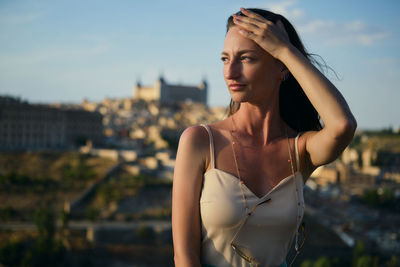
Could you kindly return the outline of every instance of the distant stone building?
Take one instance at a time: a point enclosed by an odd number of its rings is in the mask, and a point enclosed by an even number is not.
[[[169,84],[165,81],[163,77],[161,77],[151,86],[143,87],[139,81],[134,88],[134,99],[142,99],[147,101],[156,100],[163,104],[171,104],[180,103],[188,101],[202,103],[207,106],[207,96],[208,86],[206,81],[203,81],[200,85],[196,86],[190,86],[173,84]]]
[[[60,149],[72,147],[83,143],[87,140],[91,140],[93,144],[97,145],[102,144],[103,138],[102,115],[97,112],[90,112],[82,110],[70,109],[63,109],[51,107],[44,105],[33,105],[11,97],[0,97],[0,150],[48,149]]]

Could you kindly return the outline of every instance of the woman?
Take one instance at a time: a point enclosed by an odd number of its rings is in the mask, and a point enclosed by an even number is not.
[[[189,127],[181,135],[177,155],[174,175],[172,207],[172,224],[174,247],[174,258],[176,266],[286,266],[285,258],[294,237],[295,247],[299,246],[298,231],[304,211],[303,186],[309,176],[317,167],[335,160],[353,138],[356,122],[342,95],[313,65],[292,25],[283,16],[259,9],[242,9],[229,18],[222,56],[224,77],[232,98],[229,117],[213,124]],[[324,127],[319,124],[318,113],[323,121]]]

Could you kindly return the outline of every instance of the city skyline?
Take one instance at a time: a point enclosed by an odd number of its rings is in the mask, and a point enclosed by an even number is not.
[[[400,20],[396,15],[400,5],[395,1],[376,2],[372,0],[348,3],[341,0],[333,3],[309,1],[256,1],[248,2],[226,0],[217,2],[207,1],[192,3],[185,1],[158,1],[140,2],[118,1],[111,2],[103,1],[1,1],[0,6],[0,94],[17,96],[30,102],[80,102],[84,99],[99,101],[106,98],[132,97],[134,87],[137,81],[150,86],[161,74],[170,83],[199,84],[205,77],[209,86],[208,104],[228,106],[229,95],[222,77],[222,65],[219,59],[225,33],[226,18],[242,6],[266,8],[284,15],[294,24],[309,52],[319,54],[341,79],[336,78],[333,72],[328,72],[328,76],[345,97],[358,121],[359,128],[399,127],[400,72],[399,33]]]

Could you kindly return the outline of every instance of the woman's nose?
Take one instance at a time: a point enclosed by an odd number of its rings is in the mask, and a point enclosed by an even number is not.
[[[224,66],[224,75],[226,79],[234,79],[240,77],[241,73],[241,65],[234,61],[232,61],[228,63]]]

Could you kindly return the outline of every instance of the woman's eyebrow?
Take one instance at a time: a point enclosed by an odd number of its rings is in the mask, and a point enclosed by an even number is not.
[[[245,49],[247,50],[240,50],[235,53],[239,55],[251,52],[256,53],[258,52],[255,50],[249,49]],[[229,53],[224,51],[220,54],[225,55],[229,55]]]

